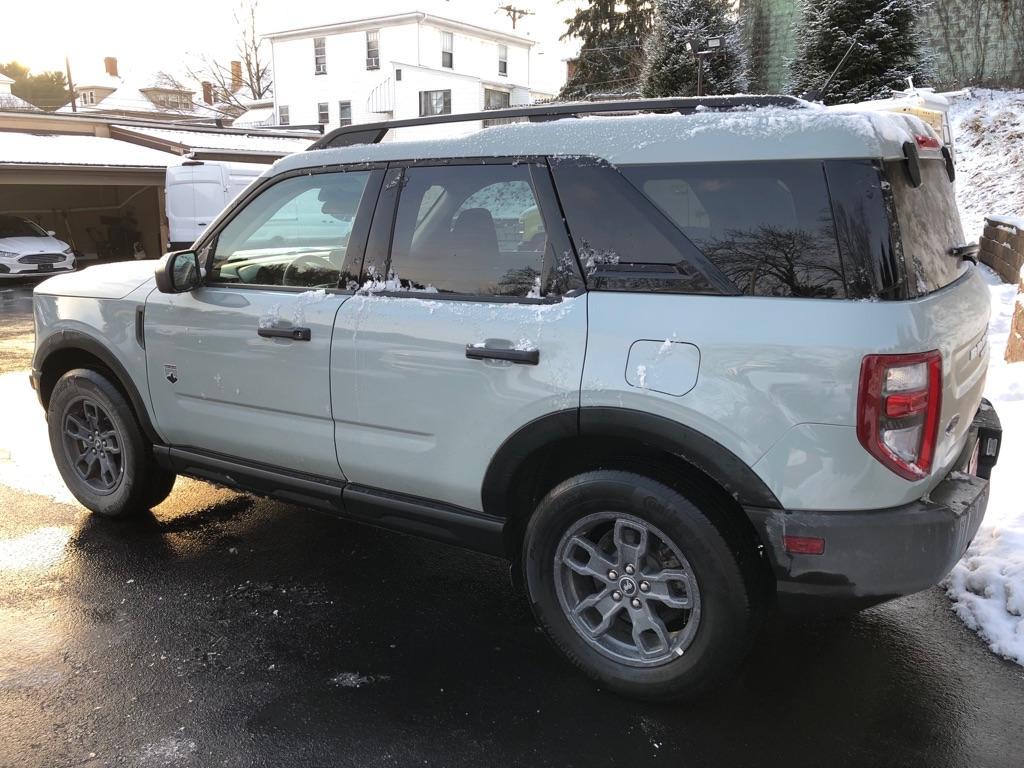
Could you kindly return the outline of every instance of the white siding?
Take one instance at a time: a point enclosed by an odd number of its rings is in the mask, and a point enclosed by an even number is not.
[[[328,130],[339,126],[338,101],[351,101],[353,124],[419,116],[419,92],[433,90],[452,90],[451,104],[453,113],[483,110],[485,88],[509,91],[511,105],[529,103],[529,46],[508,40],[503,41],[508,50],[508,75],[500,76],[498,70],[498,39],[472,35],[456,27],[446,28],[440,23],[405,21],[379,26],[380,69],[366,69],[366,28],[333,34],[328,31],[309,30],[308,37],[292,39],[272,39],[276,104],[289,106],[291,125],[315,124],[317,120],[317,103],[327,102],[329,111]],[[326,37],[327,74],[315,75],[313,37]],[[441,67],[441,30],[453,32],[453,69]],[[397,79],[395,70],[402,70],[402,81]],[[388,106],[392,106],[392,112],[376,111]]]

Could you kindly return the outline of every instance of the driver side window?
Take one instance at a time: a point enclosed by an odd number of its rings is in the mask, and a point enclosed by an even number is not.
[[[217,236],[213,258],[211,282],[239,285],[332,288],[337,287],[345,269],[349,237],[370,174],[367,170],[315,174],[290,178],[272,185],[256,197],[231,220]]]

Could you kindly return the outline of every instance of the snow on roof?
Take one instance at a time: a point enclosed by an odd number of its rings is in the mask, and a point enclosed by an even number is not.
[[[260,127],[273,126],[275,122],[275,114],[273,106],[263,106],[259,107],[251,107],[237,117],[232,123],[232,127]]]
[[[0,166],[10,164],[67,165],[95,167],[161,168],[180,162],[180,158],[172,154],[108,138],[89,136],[55,135],[41,135],[12,132],[0,132]]]
[[[77,113],[131,112],[136,113],[152,113],[160,115],[215,118],[228,116],[223,112],[195,100],[195,91],[189,87],[161,81],[159,75],[142,78],[113,76],[104,73],[75,83],[76,93],[80,94],[93,88],[114,89],[110,93],[103,95],[93,103],[85,103],[82,97],[77,98]],[[158,105],[147,96],[146,91],[180,92],[188,102],[187,108]],[[69,113],[73,111],[70,103],[58,108],[57,113]]]
[[[126,134],[131,134],[180,145],[187,148],[213,150],[230,150],[287,154],[304,151],[313,143],[314,138],[301,138],[285,136],[276,136],[256,135],[196,130],[178,130],[159,128],[142,127],[133,125],[117,125],[118,130]]]
[[[387,141],[377,144],[319,150],[290,156],[274,164],[277,171],[328,164],[442,157],[478,157],[520,155],[594,156],[618,164],[752,160],[837,158],[901,158],[903,141],[913,141],[911,130],[925,131],[924,124],[910,116],[874,112],[836,111],[809,104],[802,108],[762,108],[725,112],[708,110],[690,114],[645,114],[621,116],[597,116],[541,122],[508,124],[486,128],[462,137],[421,141]]]
[[[37,107],[21,98],[12,94],[0,92],[0,111],[31,111],[38,112],[42,111]]]
[[[17,82],[13,79],[1,72],[0,73],[0,83],[8,84],[12,84]]]

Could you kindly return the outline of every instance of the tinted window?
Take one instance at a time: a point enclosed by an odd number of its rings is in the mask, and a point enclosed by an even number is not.
[[[957,279],[963,266],[957,259],[949,255],[949,249],[965,243],[955,199],[953,183],[949,180],[943,159],[920,160],[922,183],[917,189],[911,185],[906,168],[906,161],[886,161],[886,178],[891,185],[903,255],[912,295],[923,295],[943,287]]]
[[[400,196],[390,260],[390,277],[404,289],[478,295],[540,297],[540,286],[548,286],[552,260],[545,226],[526,164],[512,165],[490,164],[408,168]]]
[[[623,174],[660,208],[743,293],[757,296],[846,297],[843,273],[823,167],[819,161],[787,162],[690,164],[637,166],[622,169]]]
[[[551,163],[557,190],[589,286],[597,289],[693,292],[716,292],[700,268],[702,258],[697,250],[668,219],[614,169],[602,164],[584,160],[564,159]]]
[[[827,160],[825,164],[838,241],[846,275],[849,298],[866,298],[905,299],[904,281],[900,258],[892,238],[886,202],[886,193],[880,171],[880,163],[868,160]]]
[[[212,281],[278,286],[337,287],[345,266],[349,237],[369,172],[317,174],[286,179],[269,187],[246,205],[219,233],[215,245]]]

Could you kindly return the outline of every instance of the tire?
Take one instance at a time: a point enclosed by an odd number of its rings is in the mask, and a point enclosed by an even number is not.
[[[712,521],[718,516],[706,500],[702,507],[661,482],[630,472],[601,470],[582,474],[562,482],[543,498],[526,528],[523,557],[524,577],[535,617],[556,646],[579,668],[611,690],[641,699],[660,700],[687,698],[700,694],[739,666],[755,636],[761,591],[752,558],[745,556],[746,549]],[[635,557],[646,542],[647,556]]]
[[[54,386],[47,410],[48,429],[52,453],[66,485],[78,501],[89,510],[106,517],[124,517],[144,511],[159,503],[170,493],[176,475],[155,464],[151,448],[130,405],[122,394],[103,374],[87,369],[74,369],[64,374]]]

